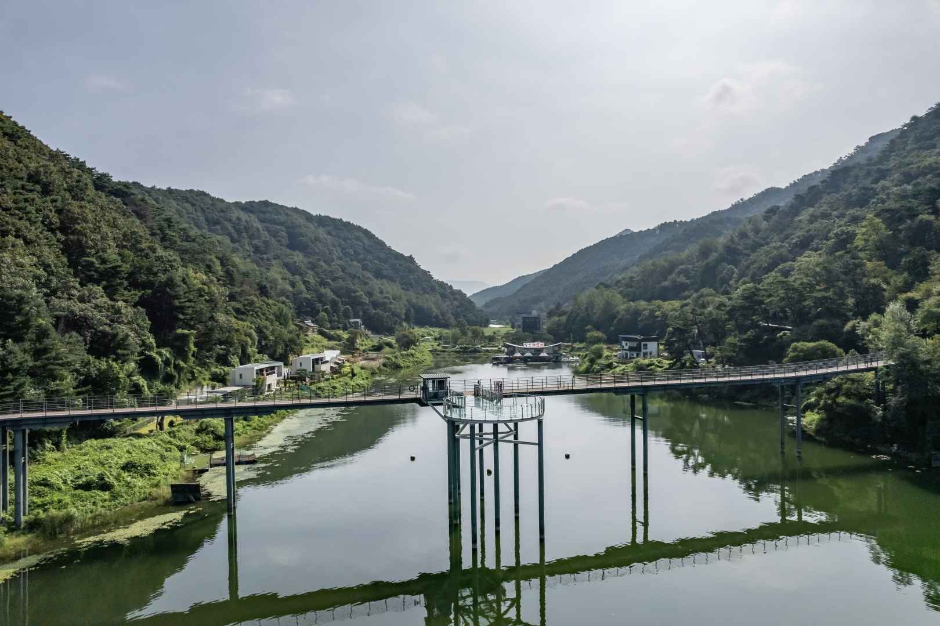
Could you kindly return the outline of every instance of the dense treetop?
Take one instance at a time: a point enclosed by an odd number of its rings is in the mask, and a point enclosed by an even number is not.
[[[8,116],[0,114],[0,320],[0,399],[44,394],[141,392],[166,390],[210,378],[221,380],[226,367],[264,357],[285,359],[303,345],[294,323],[298,316],[310,316],[329,326],[357,316],[375,331],[391,331],[407,324],[449,326],[460,320],[470,323],[482,322],[480,311],[461,293],[436,280],[410,258],[395,252],[370,232],[348,222],[266,202],[229,203],[199,191],[162,190],[115,181],[76,158],[47,147]]]

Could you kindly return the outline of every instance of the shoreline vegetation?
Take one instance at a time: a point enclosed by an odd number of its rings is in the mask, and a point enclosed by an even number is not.
[[[17,562],[30,554],[45,553],[80,544],[90,537],[106,536],[127,525],[146,526],[145,520],[190,510],[170,504],[170,483],[196,481],[194,469],[208,465],[208,454],[224,449],[224,423],[222,419],[191,421],[169,416],[161,432],[155,420],[120,420],[87,427],[75,427],[34,432],[29,451],[29,514],[25,519],[24,531],[13,531],[9,515],[0,528],[0,566],[0,579]],[[365,390],[377,379],[413,376],[438,361],[427,345],[414,344],[402,349],[383,338],[372,344],[360,337],[363,348],[379,348],[379,352],[363,352],[357,348],[351,359],[329,378],[303,385],[303,389],[321,397]],[[279,411],[271,415],[249,416],[234,420],[237,447],[248,447],[266,435],[293,411]],[[324,344],[322,336],[311,337],[307,349],[324,349],[337,343]],[[28,567],[31,561],[28,557],[22,564]],[[296,380],[287,384],[301,386]],[[152,531],[166,524],[156,524]],[[340,331],[345,342],[348,335]]]

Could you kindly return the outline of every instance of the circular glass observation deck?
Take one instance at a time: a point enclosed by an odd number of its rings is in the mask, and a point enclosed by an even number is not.
[[[545,399],[539,396],[524,394],[505,396],[498,390],[475,387],[472,395],[468,393],[449,391],[443,402],[443,417],[449,421],[465,424],[485,424],[514,423],[541,419],[545,412]]]

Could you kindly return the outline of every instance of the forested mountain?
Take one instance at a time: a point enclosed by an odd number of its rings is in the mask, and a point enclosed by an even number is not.
[[[523,286],[543,273],[546,270],[541,270],[536,272],[518,277],[506,283],[486,288],[478,291],[470,295],[470,299],[478,306],[482,306],[491,300],[500,297],[513,293]]]
[[[838,379],[815,393],[808,406],[836,425],[841,414],[847,429],[875,428],[901,440],[925,445],[924,432],[940,398],[940,104],[922,116],[912,118],[875,157],[845,162],[787,203],[746,219],[739,227],[719,238],[702,241],[684,252],[642,262],[620,278],[577,296],[567,311],[549,320],[549,331],[560,337],[582,338],[588,329],[598,329],[614,340],[618,333],[657,334],[665,338],[665,349],[678,362],[694,348],[705,348],[710,358],[722,364],[747,364],[794,358],[793,347],[799,347],[798,358],[810,356],[799,342],[825,347],[824,352],[887,350],[894,363],[883,380],[890,394],[884,411],[873,403],[872,380]]]
[[[536,279],[523,282],[513,291],[503,292],[482,303],[475,299],[491,317],[505,317],[521,311],[538,310],[545,311],[554,305],[567,303],[577,294],[624,272],[637,263],[683,251],[700,241],[721,236],[731,231],[749,217],[757,214],[772,206],[785,204],[795,196],[822,180],[833,170],[872,158],[897,134],[896,129],[872,137],[850,155],[839,160],[832,167],[805,175],[784,188],[770,187],[745,200],[738,201],[729,207],[692,220],[667,222],[643,231],[624,231],[581,250],[548,269],[538,273]]]
[[[117,393],[167,390],[210,377],[221,378],[226,367],[263,357],[283,359],[303,346],[295,324],[297,315],[309,315],[326,324],[337,324],[350,317],[360,317],[373,329],[386,332],[406,323],[448,326],[459,320],[476,324],[486,319],[465,295],[436,280],[409,257],[397,253],[363,227],[268,202],[229,203],[199,191],[162,190],[115,181],[76,158],[47,147],[10,118],[0,112],[0,320],[0,398],[73,393]]]

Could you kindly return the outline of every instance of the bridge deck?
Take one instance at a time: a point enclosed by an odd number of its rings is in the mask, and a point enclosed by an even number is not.
[[[392,404],[421,402],[420,383],[385,384],[366,391],[318,398],[313,392],[285,392],[237,400],[204,397],[178,398],[151,396],[100,397],[83,396],[79,397],[17,400],[0,403],[0,424],[29,427],[58,426],[78,421],[174,415],[189,419],[261,414],[295,409]],[[629,373],[613,375],[541,376],[482,380],[450,380],[451,390],[470,394],[474,386],[481,383],[486,387],[501,386],[504,395],[528,394],[553,395],[605,392],[636,393],[698,387],[757,384],[780,384],[797,381],[824,380],[838,375],[872,371],[886,364],[881,354],[869,354],[841,359],[777,365]]]

